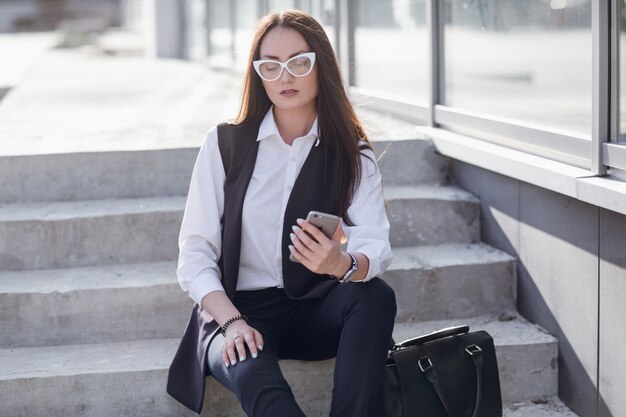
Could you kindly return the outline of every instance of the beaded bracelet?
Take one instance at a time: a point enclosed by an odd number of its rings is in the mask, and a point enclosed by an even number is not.
[[[236,321],[243,319],[247,322],[248,318],[244,315],[243,314],[239,314],[239,315],[232,317],[221,326],[221,332],[224,337],[226,335],[226,331],[228,327],[229,326]]]

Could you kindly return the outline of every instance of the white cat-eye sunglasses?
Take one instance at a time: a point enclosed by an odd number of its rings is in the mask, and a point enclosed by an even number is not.
[[[295,77],[303,77],[307,75],[312,71],[315,61],[315,52],[305,52],[291,58],[284,62],[280,62],[275,60],[257,60],[253,61],[253,65],[256,71],[261,78],[266,81],[273,81],[279,79],[282,75],[284,69],[287,69],[288,72]]]

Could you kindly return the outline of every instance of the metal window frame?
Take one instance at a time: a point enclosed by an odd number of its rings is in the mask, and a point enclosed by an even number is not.
[[[427,103],[421,103],[391,94],[385,94],[378,91],[352,86],[349,91],[350,95],[357,106],[364,107],[373,111],[384,113],[388,113],[408,122],[418,124],[422,124],[429,118],[430,108]]]
[[[506,146],[514,142],[520,142],[511,147],[524,151],[524,145],[527,145],[529,153],[546,157],[557,161],[571,164],[583,168],[590,169],[589,155],[591,151],[592,139],[590,135],[580,134],[557,129],[551,129],[528,122],[513,121],[505,117],[501,117],[468,110],[440,105],[435,105],[435,122],[439,125],[447,127],[465,128],[477,132],[482,132],[490,137],[489,141]]]
[[[592,0],[592,80],[593,84],[592,91],[592,130],[591,171],[593,175],[602,176],[606,175],[607,169],[602,157],[603,146],[610,137],[610,119],[611,47],[609,42],[611,38],[610,12],[611,2],[602,0]]]
[[[611,9],[606,13],[611,12],[611,30],[610,35],[611,43],[610,50],[606,53],[610,54],[610,82],[612,86],[611,90],[614,92],[611,96],[611,119],[609,136],[611,140],[602,144],[601,153],[602,163],[608,166],[626,171],[626,144],[619,141],[622,134],[621,129],[621,110],[620,83],[624,81],[620,79],[621,73],[620,38],[622,27],[622,21],[620,17],[622,16],[623,3],[619,0],[612,0],[610,4]]]

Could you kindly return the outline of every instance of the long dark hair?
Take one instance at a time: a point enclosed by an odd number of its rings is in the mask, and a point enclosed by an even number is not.
[[[242,93],[240,109],[235,121],[236,125],[260,124],[272,104],[264,89],[262,82],[253,69],[252,62],[258,59],[261,43],[268,32],[277,27],[291,28],[300,32],[314,53],[315,51],[319,87],[316,101],[320,139],[324,144],[325,152],[333,152],[335,156],[336,183],[334,188],[339,214],[348,225],[354,225],[347,215],[347,210],[358,187],[363,169],[360,156],[360,150],[372,149],[371,144],[348,98],[336,57],[328,38],[321,25],[310,14],[297,10],[286,10],[267,15],[259,20],[251,47]],[[365,140],[365,144],[359,145],[359,139]]]

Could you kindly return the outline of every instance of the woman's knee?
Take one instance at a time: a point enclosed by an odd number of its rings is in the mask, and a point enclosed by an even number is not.
[[[240,393],[250,395],[254,395],[260,390],[267,386],[279,386],[284,385],[289,387],[281,372],[277,361],[271,360],[264,360],[263,355],[269,352],[262,352],[257,359],[249,358],[230,367],[228,371],[232,388]]]
[[[386,313],[390,316],[395,318],[397,310],[396,296],[394,291],[389,284],[379,277],[375,277],[364,283],[355,283],[349,284],[355,293],[354,301],[365,306],[374,314],[380,315]]]

